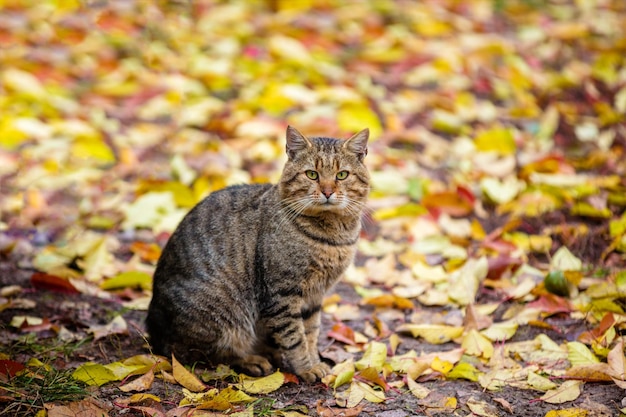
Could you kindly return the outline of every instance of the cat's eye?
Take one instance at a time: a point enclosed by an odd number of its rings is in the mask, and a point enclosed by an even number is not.
[[[305,173],[308,178],[312,180],[317,180],[318,178],[318,174],[316,171],[310,170],[305,171]]]
[[[341,171],[336,174],[336,178],[339,180],[343,180],[347,178],[349,174],[348,171]]]

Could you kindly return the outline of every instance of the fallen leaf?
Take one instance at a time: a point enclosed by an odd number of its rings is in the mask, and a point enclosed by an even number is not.
[[[362,370],[368,368],[374,368],[380,371],[385,362],[387,355],[387,346],[383,343],[372,341],[368,345],[362,358],[354,364],[355,368],[358,370]]]
[[[192,392],[201,392],[206,390],[207,388],[195,375],[190,372],[172,355],[172,368],[174,379],[181,385],[187,389]]]
[[[109,290],[123,288],[134,288],[138,287],[142,289],[151,289],[152,285],[152,276],[147,273],[139,271],[129,271],[127,272],[123,272],[103,282],[100,287],[105,290]]]
[[[65,405],[45,404],[45,408],[47,412],[48,417],[88,416],[89,415],[103,417],[108,417],[110,409],[106,408],[101,404],[92,399],[86,399],[84,400],[70,403]]]
[[[544,417],[586,417],[590,411],[585,409],[579,408],[567,408],[569,409],[555,410],[551,410],[546,413]]]
[[[545,402],[552,404],[562,404],[576,399],[580,396],[582,383],[584,382],[572,380],[567,380],[561,384],[558,388],[548,391],[540,398]]]
[[[481,357],[488,359],[493,355],[494,348],[490,340],[477,331],[473,329],[468,332],[463,338],[461,345],[462,348],[465,349],[466,354],[474,356]]]
[[[146,373],[140,377],[119,387],[120,390],[124,392],[139,391],[144,391],[151,388],[152,384],[154,380],[154,372],[151,370]]]
[[[105,325],[93,325],[88,328],[86,332],[92,333],[94,337],[94,341],[112,335],[128,335],[128,327],[125,319],[121,315],[117,315],[112,321]]]
[[[283,373],[277,371],[267,376],[258,378],[242,377],[239,383],[235,385],[239,389],[251,394],[266,394],[277,390],[285,383],[285,377]]]
[[[433,325],[429,324],[402,324],[395,330],[398,332],[410,332],[414,338],[421,337],[428,342],[434,344],[441,344],[446,343],[461,336],[463,334],[464,328],[459,326]]]

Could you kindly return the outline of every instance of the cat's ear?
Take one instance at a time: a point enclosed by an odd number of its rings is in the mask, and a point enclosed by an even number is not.
[[[369,137],[369,129],[367,128],[354,135],[350,138],[343,144],[343,148],[357,155],[360,161],[367,155],[368,151],[367,144]]]
[[[289,157],[291,159],[300,151],[309,148],[313,146],[311,142],[302,134],[296,129],[288,125],[286,133],[286,150]]]

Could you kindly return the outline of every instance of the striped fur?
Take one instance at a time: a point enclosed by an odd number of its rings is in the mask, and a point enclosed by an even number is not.
[[[364,130],[346,141],[332,138],[306,138],[290,126],[287,131],[287,152],[289,157],[278,184],[234,186],[213,193],[190,211],[169,240],[158,263],[154,276],[153,295],[147,318],[147,326],[153,351],[166,355],[173,353],[184,362],[203,361],[211,364],[230,363],[253,375],[264,375],[276,367],[294,372],[308,382],[325,376],[328,366],[320,362],[317,345],[323,296],[352,262],[359,233],[362,210],[369,191],[369,175],[363,163],[367,150],[368,131]]]

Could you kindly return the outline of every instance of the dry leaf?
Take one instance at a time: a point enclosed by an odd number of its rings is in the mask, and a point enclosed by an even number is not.
[[[192,392],[201,392],[206,390],[207,388],[195,375],[190,372],[172,355],[172,361],[173,375],[175,380],[181,385],[187,389]]]

